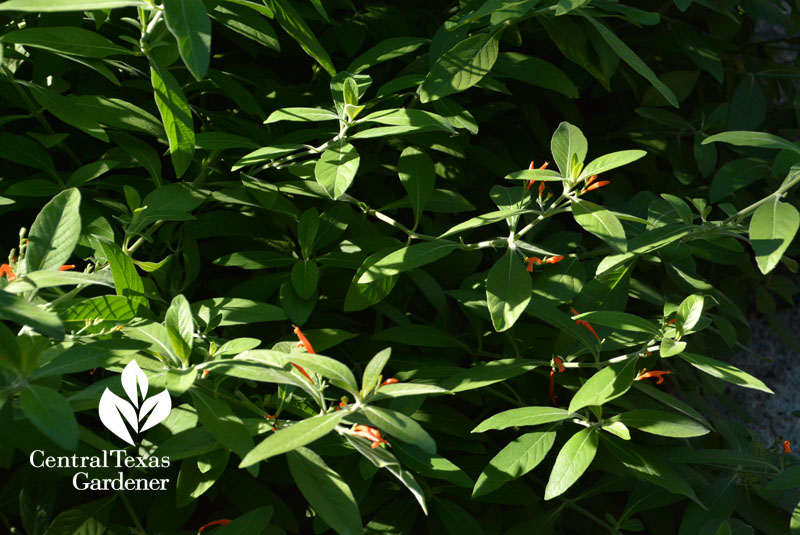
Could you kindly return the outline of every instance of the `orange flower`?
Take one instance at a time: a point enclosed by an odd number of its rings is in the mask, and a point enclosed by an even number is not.
[[[302,332],[298,326],[294,326],[294,332],[297,336],[299,340],[298,346],[303,346],[309,354],[315,354],[313,347],[307,338]]]
[[[559,373],[563,373],[566,369],[563,365],[563,361],[562,359],[558,357],[554,357],[553,360],[558,369]]]
[[[526,270],[529,272],[533,272],[533,264],[541,264],[541,259],[537,257],[527,257],[526,256],[525,261],[528,265],[527,264]]]
[[[526,186],[526,191],[530,189],[534,183],[536,181],[534,180],[529,180]],[[528,169],[532,171],[535,167],[534,161],[531,161]],[[549,162],[545,161],[543,165],[538,168],[540,169],[544,169],[548,167]],[[543,182],[540,186],[540,196],[543,189],[544,184]]]
[[[669,371],[653,371],[647,372],[645,367],[639,373],[635,380],[640,380],[648,378],[657,378],[656,384],[660,384],[664,382],[664,377],[662,376],[672,373]]]
[[[555,370],[551,369],[549,376],[549,396],[553,405],[557,407],[557,397],[554,392],[554,380],[553,378]]]
[[[611,182],[609,181],[600,181],[595,183],[594,183],[585,188],[584,193],[593,190],[603,187],[609,184]]]
[[[674,324],[676,321],[676,319],[672,319],[670,320],[666,323],[667,325]]]
[[[209,371],[208,369],[204,369],[202,374],[202,378],[204,378],[208,376],[209,375]]]
[[[563,260],[564,256],[562,255],[558,255],[560,256],[555,256],[546,258],[543,263],[553,264],[557,263]]]
[[[219,519],[206,524],[198,529],[198,532],[202,533],[206,528],[211,527],[217,525],[224,526],[229,524],[233,521],[229,519]]]
[[[577,325],[582,325],[588,329],[596,338],[599,342],[600,341],[599,337],[596,332],[593,328],[588,321],[579,319],[575,321]],[[579,313],[575,308],[571,308],[572,315],[578,315]]]
[[[545,182],[541,182],[539,186],[539,192],[538,196],[540,197],[543,195],[545,188]]]
[[[587,179],[586,184],[586,186],[590,185],[598,176],[596,173],[595,175],[593,175]]]
[[[5,263],[0,266],[0,277],[6,274],[8,281],[12,281],[16,279],[16,275],[14,273],[11,266]]]
[[[380,386],[381,386],[398,383],[399,381],[395,378],[389,378],[382,382]]]
[[[789,440],[785,440],[783,443],[783,453],[785,454],[792,453],[791,446],[791,444]]]
[[[310,354],[315,354],[313,347],[310,343],[307,338],[302,332],[298,326],[294,326],[294,332],[297,336],[299,340],[298,345],[304,347],[306,351]],[[293,367],[294,367],[303,375],[313,384],[314,382],[313,380],[304,369],[304,368],[296,364],[291,363]]]
[[[73,269],[77,266],[69,264],[67,265],[62,265],[59,269],[59,271],[64,271]]]
[[[350,435],[360,436],[372,442],[371,448],[376,449],[383,443],[390,445],[381,435],[380,431],[369,426],[363,425],[354,425],[350,432]]]

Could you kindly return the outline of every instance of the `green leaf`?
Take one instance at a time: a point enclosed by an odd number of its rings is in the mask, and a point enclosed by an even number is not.
[[[579,178],[580,180],[596,174],[600,174],[615,168],[623,166],[633,162],[643,157],[647,154],[645,151],[637,150],[625,150],[607,154],[597,158],[589,163],[583,170]]]
[[[53,178],[57,178],[58,174],[55,168],[50,154],[37,142],[25,137],[2,131],[0,134],[0,158],[16,163],[44,171]]]
[[[66,97],[55,92],[30,83],[20,81],[24,86],[28,88],[36,101],[40,105],[60,120],[104,142],[109,142],[108,136],[101,126],[91,118],[82,113],[79,107]]]
[[[578,432],[569,439],[561,449],[554,463],[545,491],[544,499],[549,500],[562,494],[575,483],[590,465],[597,451],[599,440],[597,431],[593,428],[587,428]]]
[[[169,30],[176,38],[180,55],[188,69],[197,80],[201,80],[207,73],[210,59],[211,25],[205,6],[201,0],[164,0],[163,5],[165,22]]]
[[[340,140],[327,148],[315,165],[314,172],[315,179],[325,190],[332,199],[337,199],[349,189],[356,175],[360,161],[359,154],[353,145]]]
[[[494,415],[482,422],[471,431],[473,433],[478,433],[490,430],[501,430],[509,427],[513,427],[545,424],[564,420],[571,417],[579,417],[579,415],[570,412],[566,410],[554,407],[522,407],[504,411]]]
[[[680,354],[686,347],[686,342],[680,341],[676,341],[668,337],[664,337],[661,342],[660,346],[659,351],[661,357],[666,358],[674,356]]]
[[[600,310],[579,314],[572,317],[573,320],[577,320],[582,319],[594,324],[602,325],[613,329],[618,330],[656,334],[660,333],[659,328],[653,323],[645,319],[635,315],[622,312],[606,311]]]
[[[319,278],[319,269],[316,263],[312,260],[301,260],[294,265],[291,271],[291,279],[293,287],[299,296],[303,299],[310,299],[316,290]]]
[[[619,421],[604,424],[600,427],[604,430],[626,441],[631,439],[630,432],[627,426],[623,423]]]
[[[367,268],[358,280],[358,284],[365,284],[415,269],[444,258],[458,248],[458,244],[450,242],[443,243],[439,242],[423,242],[399,249],[384,256]]]
[[[766,115],[766,99],[764,93],[759,84],[756,76],[748,75],[737,84],[729,104],[728,129],[734,131],[752,130],[758,127],[763,121]]]
[[[578,89],[575,85],[563,71],[550,63],[539,58],[513,52],[499,53],[494,70],[499,73],[529,84],[558,92],[570,98],[578,98]]]
[[[46,377],[70,374],[87,371],[96,368],[104,368],[117,363],[122,359],[139,351],[144,346],[141,342],[133,340],[120,340],[104,340],[74,345],[65,350],[34,371],[30,376],[31,380],[35,380]]]
[[[19,397],[22,411],[26,418],[43,434],[62,448],[68,451],[75,451],[78,445],[79,435],[78,425],[73,411],[66,399],[54,389],[34,384],[30,384],[21,390]]]
[[[761,272],[766,275],[776,267],[784,253],[792,241],[800,226],[800,214],[794,206],[780,201],[778,196],[774,196],[756,210],[750,221],[749,232],[750,241],[756,256],[756,261]]]
[[[412,445],[397,442],[392,445],[392,449],[405,466],[416,472],[425,476],[445,480],[463,488],[473,488],[473,483],[469,476],[460,468],[447,459],[439,455],[431,454],[426,452],[420,448]]]
[[[678,356],[691,364],[700,370],[712,376],[733,384],[765,392],[771,394],[775,393],[758,379],[732,365],[705,356],[684,352]]]
[[[358,120],[357,124],[374,122],[376,123],[398,127],[409,127],[405,128],[386,129],[386,131],[390,131],[397,134],[408,132],[435,130],[440,130],[450,132],[454,132],[454,128],[444,117],[427,111],[410,108],[393,108],[374,112]],[[372,130],[367,130],[350,137],[355,138],[377,137],[378,136],[366,135],[367,132],[372,132]]]
[[[326,50],[316,37],[302,18],[288,0],[267,0],[268,6],[275,15],[275,19],[286,32],[301,46],[306,53],[312,57],[332,76],[336,75],[336,70]]]
[[[312,451],[306,448],[298,448],[287,455],[288,464],[293,479],[300,491],[320,518],[340,535],[363,535],[363,529],[359,509],[352,492],[344,480],[324,462],[322,458]]]
[[[381,398],[388,397],[392,398],[409,396],[450,393],[445,389],[435,385],[403,382],[401,383],[388,384],[379,387],[376,395]]]
[[[334,359],[317,354],[311,354],[295,353],[286,358],[293,363],[299,365],[330,380],[331,384],[348,392],[354,395],[358,394],[358,388],[357,383],[353,374],[347,366]]]
[[[303,258],[309,259],[314,251],[314,247],[320,220],[319,212],[315,208],[310,208],[303,213],[298,222],[298,240]]]
[[[627,427],[632,427],[648,433],[662,436],[684,438],[701,436],[709,433],[709,429],[692,419],[670,412],[658,410],[640,409],[626,412],[612,418],[612,420],[624,423]]]
[[[190,355],[192,350],[194,330],[194,324],[192,314],[189,303],[183,295],[179,294],[174,297],[166,313],[165,324],[171,343],[176,355],[183,361],[184,365],[188,365]]]
[[[553,446],[556,435],[555,431],[529,433],[522,435],[510,443],[493,458],[479,476],[472,493],[473,498],[492,492],[507,482],[521,477],[535,468],[544,458]]]
[[[523,180],[527,181],[532,180],[547,181],[560,182],[564,180],[560,172],[550,169],[527,169],[525,170],[515,171],[505,176],[505,179],[510,180]]]
[[[135,213],[127,232],[133,234],[142,230],[146,226],[159,220],[172,221],[185,221],[194,219],[190,212],[202,204],[204,198],[189,186],[181,183],[175,183],[160,187],[146,195],[142,202],[142,210]]]
[[[426,431],[414,420],[402,413],[392,410],[378,407],[371,405],[367,405],[364,409],[365,414],[370,423],[383,432],[402,441],[416,446],[431,454],[436,454],[436,445],[434,441]]]
[[[800,486],[800,464],[796,464],[786,468],[771,481],[767,487],[768,490],[775,491],[787,490]]]
[[[409,197],[414,215],[414,222],[415,228],[419,223],[426,205],[434,189],[435,181],[434,163],[425,152],[415,147],[407,147],[401,154],[398,164],[398,172],[401,183]]]
[[[383,370],[391,355],[391,348],[387,347],[376,354],[370,360],[364,370],[362,377],[362,395],[366,395],[376,389],[378,386]]]
[[[530,210],[524,209],[514,209],[510,210],[504,209],[483,214],[470,219],[462,223],[456,224],[438,237],[443,238],[468,230],[491,224],[508,218],[512,216],[531,212]]]
[[[248,9],[258,11],[263,14],[269,11],[265,6],[246,0],[235,0],[222,4],[217,4],[209,14],[211,18],[229,29],[254,41],[267,48],[280,52],[280,44],[274,29],[265,18],[253,15]],[[269,17],[272,18],[272,12]]]
[[[56,314],[13,294],[0,290],[0,318],[14,322],[20,325],[27,325],[43,335],[60,340],[64,339],[64,327],[60,319]]]
[[[113,127],[131,131],[144,133],[157,137],[163,137],[165,133],[162,125],[157,118],[147,111],[127,101],[115,98],[108,98],[95,95],[71,95],[67,98],[79,107],[82,113],[98,123]]]
[[[642,448],[628,442],[619,444],[613,437],[603,436],[604,443],[615,457],[638,477],[644,479],[673,493],[686,496],[703,507],[692,488],[681,476],[657,458],[652,456]]]
[[[135,266],[129,256],[124,253],[119,246],[112,242],[103,238],[97,237],[98,241],[104,254],[108,260],[113,277],[117,295],[130,298],[132,302],[145,306],[147,306],[148,302],[144,292],[144,286],[141,278],[137,272]]]
[[[185,173],[192,161],[195,147],[195,135],[191,110],[187,100],[175,78],[164,68],[151,57],[151,77],[155,100],[168,138],[172,163],[177,177],[181,177]]]
[[[129,7],[136,7],[146,9],[152,9],[152,5],[140,0],[9,0],[0,4],[0,11],[46,12],[81,11],[85,11]]]
[[[104,58],[114,55],[132,55],[131,51],[113,43],[98,33],[71,26],[53,26],[49,27],[33,27],[9,32],[0,36],[0,42],[7,44],[16,44],[43,49],[62,54],[73,55],[92,58]],[[65,3],[69,0],[19,0],[0,3],[0,11],[10,10],[12,4],[24,4],[28,7],[39,3],[43,9],[35,9],[30,11],[48,11],[44,4],[52,4]],[[69,2],[73,4],[79,4],[84,2]]]
[[[77,188],[70,188],[60,193],[54,197],[45,205],[37,216],[29,232],[29,241],[26,251],[24,269],[25,273],[41,270],[56,270],[68,260],[79,240],[81,229],[81,219],[79,210],[82,196]]]
[[[730,131],[721,133],[708,137],[701,143],[704,145],[709,143],[720,142],[728,143],[737,146],[746,146],[777,149],[784,150],[789,150],[793,152],[800,153],[800,147],[789,141],[777,136],[763,132],[741,131]]]
[[[220,297],[197,302],[192,305],[192,310],[197,317],[207,324],[218,315],[222,316],[218,326],[234,325],[263,322],[282,321],[287,319],[282,309],[276,306],[241,298]]]
[[[235,415],[228,404],[223,401],[202,393],[196,389],[192,389],[191,393],[193,402],[199,421],[208,432],[220,443],[238,455],[243,459],[253,451],[254,445],[253,440],[239,417]]]
[[[692,330],[701,319],[704,305],[704,296],[700,294],[693,294],[684,299],[679,306],[676,315],[676,328],[680,333],[684,334]]]
[[[655,89],[675,108],[679,107],[678,100],[670,88],[664,84],[638,55],[602,23],[592,16],[584,16],[597,30],[605,41],[618,56],[634,70],[650,82]]]
[[[379,468],[385,468],[401,482],[412,493],[424,512],[427,513],[427,509],[425,499],[424,492],[412,475],[408,471],[404,470],[397,459],[387,448],[379,447],[374,449],[370,446],[370,442],[362,437],[344,435],[348,442],[360,453],[375,466]]]
[[[446,96],[466,90],[480,81],[492,68],[498,56],[498,41],[492,35],[485,33],[471,36],[452,47],[436,60],[420,87],[420,99],[422,103],[433,101]]]
[[[423,45],[430,42],[429,39],[414,37],[407,37],[393,37],[382,41],[359,56],[351,62],[346,71],[353,73],[359,73],[379,63],[393,59],[404,55],[413,52]]]
[[[246,513],[234,519],[231,523],[213,530],[213,535],[262,535],[269,524],[273,514],[273,506],[261,506]]]
[[[273,146],[263,147],[249,153],[240,159],[230,168],[232,172],[245,167],[271,161],[278,158],[295,152],[300,149],[304,148],[304,145],[294,144],[278,144]]]
[[[455,374],[443,381],[440,386],[452,392],[458,392],[480,388],[521,375],[538,367],[549,365],[544,361],[516,358],[497,360],[479,364]]]
[[[712,203],[718,202],[738,190],[760,180],[770,172],[769,166],[762,160],[754,158],[746,158],[727,162],[721,166],[715,174],[710,186],[709,199]],[[703,146],[714,148],[716,145]]]
[[[531,298],[532,286],[531,277],[525,269],[517,254],[510,247],[502,258],[494,264],[490,270],[487,278],[486,287],[487,304],[495,330],[501,332],[511,328],[521,315],[527,306]]]
[[[270,435],[246,454],[239,465],[242,469],[274,456],[294,450],[312,442],[332,431],[344,416],[345,412],[336,412],[328,414],[319,415],[301,420]]]
[[[625,252],[627,249],[627,243],[624,229],[618,218],[601,206],[584,200],[572,200],[571,204],[573,217],[577,223],[587,231],[597,236],[618,252]]]
[[[585,159],[588,148],[587,140],[579,128],[567,122],[561,122],[551,138],[551,151],[554,159],[563,177],[572,177],[572,168],[573,156],[576,158],[578,163],[582,163]]]
[[[289,107],[291,108],[284,108],[273,111],[264,122],[265,125],[282,121],[301,122],[315,122],[331,120],[338,120],[338,116],[330,110],[318,108]]]
[[[569,412],[575,412],[587,406],[601,405],[619,397],[629,390],[635,377],[637,358],[631,358],[621,362],[608,366],[597,372],[583,384],[570,401]]]

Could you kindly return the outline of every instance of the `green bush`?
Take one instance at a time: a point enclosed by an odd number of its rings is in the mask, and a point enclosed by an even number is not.
[[[800,105],[796,7],[771,0],[680,0],[623,5],[614,0],[494,0],[450,3],[263,0],[7,0],[0,4],[0,159],[5,263],[0,270],[0,519],[6,533],[40,535],[340,533],[558,534],[587,533],[718,534],[800,534],[800,471],[785,436],[766,443],[717,407],[740,413],[725,385],[771,393],[770,385],[727,362],[749,341],[748,318],[756,309],[794,349],[799,345],[775,314],[779,299],[793,303],[798,210],[794,187],[800,180]]]

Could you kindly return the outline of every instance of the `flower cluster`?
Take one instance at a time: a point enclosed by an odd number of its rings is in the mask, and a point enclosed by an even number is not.
[[[350,435],[360,436],[372,442],[371,448],[374,449],[378,448],[381,444],[385,444],[390,447],[390,443],[383,438],[380,431],[369,426],[363,425],[354,425],[350,431]]]

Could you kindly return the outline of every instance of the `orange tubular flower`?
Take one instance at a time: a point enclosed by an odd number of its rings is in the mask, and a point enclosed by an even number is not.
[[[783,443],[783,453],[785,454],[792,453],[791,446],[791,444],[789,440],[785,440]]]
[[[306,351],[310,354],[315,354],[313,347],[310,343],[307,338],[302,332],[298,326],[294,326],[294,332],[297,336],[299,340],[298,345],[304,347]],[[304,368],[296,364],[291,363],[293,367],[299,371],[303,375],[313,384],[314,382],[313,380],[304,369]]]
[[[229,524],[233,521],[230,519],[220,519],[208,523],[198,529],[198,532],[201,533],[207,528],[218,525],[220,526],[224,526]]]
[[[529,180],[526,186],[526,191],[527,191],[531,188],[535,181],[536,180]],[[531,161],[528,169],[532,171],[535,167],[534,161]],[[546,169],[549,164],[550,163],[546,161],[543,165],[538,168],[540,169]],[[541,196],[544,185],[544,183],[540,184],[540,196]]]
[[[63,271],[70,270],[74,269],[76,266],[74,265],[69,264],[65,265],[61,265],[63,266],[59,267],[59,271]]]
[[[528,265],[527,264],[526,270],[529,272],[533,272],[533,264],[541,264],[542,262],[540,258],[536,257],[527,257],[526,256],[525,261]]]
[[[541,182],[539,186],[539,196],[540,198],[543,194],[545,189],[545,182]]]
[[[557,397],[554,392],[554,380],[553,378],[555,370],[551,369],[549,376],[549,396],[553,405],[557,407]]]
[[[396,378],[389,378],[382,382],[380,386],[383,386],[391,384],[395,384],[399,382]]]
[[[586,186],[590,185],[593,181],[597,179],[598,175],[596,174],[589,177],[586,182]]]
[[[209,371],[208,369],[204,369],[202,373],[202,378],[204,378],[208,376],[209,375]]]
[[[563,373],[566,369],[563,364],[563,360],[562,359],[558,357],[554,357],[553,360],[558,369],[559,373]]]
[[[598,341],[600,341],[600,339],[596,332],[593,328],[588,321],[579,319],[575,321],[577,325],[582,325],[586,328],[595,336]],[[571,308],[572,315],[578,315],[579,313],[575,308]]]
[[[11,266],[5,263],[0,266],[0,277],[6,274],[8,281],[12,281],[16,279],[16,275],[14,273]]]
[[[584,192],[588,192],[599,188],[607,185],[611,182],[609,181],[599,181],[588,186],[584,191]]]
[[[657,378],[656,384],[660,384],[664,382],[664,377],[662,376],[672,373],[669,371],[653,371],[647,372],[645,367],[639,373],[635,380],[640,380],[648,378]]]
[[[350,435],[354,435],[362,437],[372,442],[371,448],[375,449],[384,443],[390,446],[389,442],[382,437],[380,431],[369,426],[363,425],[354,425],[350,432]]]
[[[564,256],[562,255],[558,255],[560,256],[555,256],[546,258],[543,263],[553,264],[557,263],[563,260]]]

